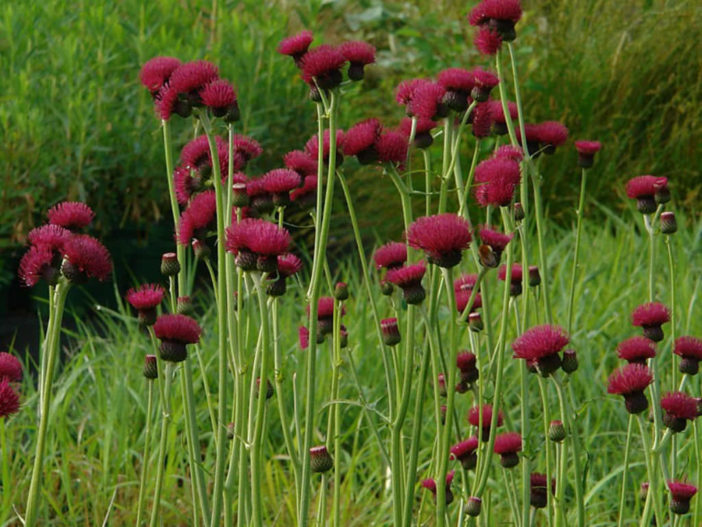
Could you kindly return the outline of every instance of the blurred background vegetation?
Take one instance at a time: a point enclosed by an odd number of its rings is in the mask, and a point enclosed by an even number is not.
[[[393,99],[393,89],[402,78],[433,75],[447,66],[491,65],[472,49],[472,30],[464,17],[475,2],[451,0],[321,0],[308,1],[232,0],[76,1],[47,0],[43,2],[6,2],[0,8],[0,55],[4,73],[0,78],[0,313],[21,304],[13,278],[27,231],[45,220],[45,209],[63,199],[83,199],[97,211],[97,230],[116,256],[117,268],[142,277],[156,271],[159,254],[169,246],[168,204],[160,130],[148,93],[138,83],[139,65],[159,53],[187,60],[206,59],[218,63],[222,76],[236,83],[243,117],[239,129],[260,141],[266,152],[252,167],[252,175],[281,165],[282,154],[301,145],[315,131],[314,112],[292,62],[274,51],[282,38],[307,27],[322,42],[335,44],[350,38],[368,40],[378,48],[378,63],[342,110],[344,128],[365,117],[377,116],[392,126],[403,116]],[[635,174],[650,173],[670,177],[677,206],[687,208],[693,220],[701,189],[700,172],[702,9],[695,0],[523,0],[525,16],[518,26],[517,53],[529,120],[561,120],[570,128],[572,137],[598,139],[606,145],[590,180],[589,214],[592,218],[606,208],[615,213],[624,206],[622,183]],[[376,169],[357,170],[350,178],[369,237],[397,236],[401,227],[391,186]],[[572,221],[578,179],[573,148],[565,147],[547,162],[547,197],[551,216],[565,225]],[[174,124],[178,147],[187,140],[192,130],[181,121]]]

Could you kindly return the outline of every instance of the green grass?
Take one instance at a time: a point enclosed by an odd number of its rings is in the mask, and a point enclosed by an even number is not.
[[[120,306],[116,312],[97,305],[97,322],[86,325],[79,320],[77,331],[68,335],[63,367],[57,380],[45,469],[44,498],[49,516],[41,525],[100,525],[109,516],[109,525],[133,524],[143,441],[146,385],[141,373],[144,354],[151,352],[147,336],[139,332],[135,319]],[[606,378],[619,364],[614,348],[619,341],[638,332],[628,323],[631,309],[646,299],[647,243],[632,226],[641,219],[631,210],[620,216],[605,209],[608,219],[601,223],[587,222],[583,234],[582,272],[578,281],[573,344],[578,353],[581,368],[570,377],[578,406],[578,423],[587,455],[587,525],[612,525],[618,508],[618,491],[627,416],[620,398],[606,395]],[[348,360],[344,361],[341,392],[343,427],[343,525],[386,525],[391,520],[390,495],[383,459],[359,405],[359,392]],[[371,417],[387,413],[382,376],[367,299],[362,293],[354,261],[339,264],[336,272],[349,283],[352,295],[344,321],[349,331],[349,348]],[[702,224],[698,223],[671,237],[677,270],[676,334],[702,335],[699,295],[702,291]],[[37,396],[31,375],[22,383],[23,410],[7,422],[12,468],[12,480],[5,486],[16,509],[22,512],[29,482],[35,432]],[[291,525],[294,517],[294,485],[288,467],[275,406],[269,406],[270,432],[267,439],[264,483],[267,525]],[[180,397],[175,396],[175,425],[171,427],[164,493],[164,525],[177,525],[190,516],[190,499]],[[303,354],[297,346],[297,327],[304,322],[300,287],[294,286],[282,300],[281,321],[288,413],[292,416],[291,385],[294,373],[302,377]],[[551,223],[547,235],[547,251],[553,272],[553,302],[556,321],[564,321],[573,233]],[[201,351],[207,371],[195,367],[198,416],[206,467],[210,466],[214,450],[202,384],[205,380],[213,390],[216,374],[216,334],[208,330]],[[507,391],[505,395],[506,424],[519,421],[517,360],[506,360]],[[639,507],[638,486],[645,476],[638,439],[634,439],[627,510]],[[424,477],[431,455],[434,429],[430,397],[427,398],[418,476]],[[695,477],[691,430],[686,431],[679,441],[679,476]],[[656,287],[661,301],[669,301],[664,246],[660,240]],[[201,291],[197,312],[207,328],[213,328],[214,312],[206,291]],[[318,387],[330,385],[330,369],[327,346],[322,346],[318,362]],[[501,478],[491,480],[489,488],[493,506],[505,513]],[[670,327],[666,327],[666,340],[658,346],[664,372],[671,370]],[[433,507],[426,492],[420,491],[422,521],[431,521]],[[470,394],[457,397],[460,416],[472,405]],[[390,315],[386,297],[378,298],[381,314]],[[699,375],[688,388],[689,393],[700,394]],[[532,376],[528,385],[534,402],[537,398],[536,382]],[[534,423],[539,421],[540,409],[535,402],[530,411]],[[321,388],[317,407],[326,412]],[[465,420],[458,420],[463,434],[469,434]],[[533,438],[539,450],[540,436],[535,430]],[[492,524],[499,525],[500,514],[494,514]],[[515,336],[515,326],[507,333],[510,340]],[[537,454],[536,469],[543,469]],[[115,284],[117,292],[128,284]],[[493,272],[489,282],[497,282]]]

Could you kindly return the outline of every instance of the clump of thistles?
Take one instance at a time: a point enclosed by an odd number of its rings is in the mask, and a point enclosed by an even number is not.
[[[637,414],[645,411],[648,407],[648,401],[643,393],[647,386],[651,384],[653,380],[652,374],[647,366],[639,364],[627,364],[627,365],[615,371],[609,378],[607,391],[611,394],[616,394],[624,396],[627,411],[632,414]]]
[[[228,227],[226,233],[226,250],[234,254],[236,264],[244,270],[249,271],[257,270],[270,273],[277,272],[277,257],[287,252],[291,242],[291,238],[288,231],[270,222],[260,219],[247,218]]]
[[[445,501],[446,505],[452,503],[454,497],[450,487],[454,477],[455,471],[452,470],[447,473],[446,477],[445,492]],[[421,484],[425,488],[429,490],[433,495],[436,500],[437,494],[437,488],[435,480],[431,478],[423,480]]]
[[[682,432],[686,427],[687,421],[693,421],[697,416],[697,399],[682,392],[673,392],[665,395],[661,400],[661,407],[665,412],[663,419],[663,423],[674,433]]]
[[[199,341],[202,331],[199,325],[195,320],[188,316],[180,314],[166,314],[159,316],[153,327],[155,336],[161,341],[160,348],[160,356],[162,360],[173,362],[179,362],[184,361],[187,357],[186,345],[196,343]]]
[[[597,152],[599,152],[602,147],[601,143],[597,141],[579,140],[574,143],[576,149],[578,154],[578,166],[585,168],[591,168],[594,162],[594,157]]]
[[[661,326],[670,321],[670,313],[668,309],[663,303],[651,302],[637,306],[631,314],[632,325],[642,327],[644,336],[655,342],[660,342],[665,337]]]
[[[670,508],[673,513],[680,515],[688,513],[690,509],[690,501],[698,491],[697,487],[688,483],[677,481],[669,481],[667,482],[671,495],[671,499]]]
[[[132,307],[137,310],[139,322],[144,325],[149,326],[155,323],[157,316],[156,308],[161,304],[165,295],[165,291],[161,285],[157,284],[144,284],[136,288],[129,289],[124,297]]]
[[[646,364],[647,359],[652,358],[656,356],[655,343],[651,340],[645,337],[639,336],[635,336],[622,341],[617,347],[617,354],[619,358],[625,360],[630,363]]]
[[[49,224],[59,226],[72,231],[78,231],[88,226],[94,218],[95,214],[89,206],[81,202],[61,202],[48,210],[47,216]]]
[[[664,177],[658,177],[650,175],[644,175],[632,178],[627,182],[626,189],[626,193],[628,197],[637,200],[637,210],[644,214],[651,214],[655,212],[658,204],[667,202],[670,198],[670,193],[668,187],[668,180]]]
[[[421,283],[421,281],[426,271],[426,266],[421,262],[416,264],[389,270],[386,275],[386,280],[402,289],[405,301],[409,304],[419,304],[425,299],[425,291]]]
[[[511,468],[517,465],[519,462],[518,452],[522,450],[522,439],[520,434],[516,432],[507,432],[496,436],[494,446],[494,452],[500,455],[500,462],[503,467],[507,468]]]
[[[690,336],[683,336],[676,339],[673,352],[682,358],[679,368],[682,373],[693,375],[697,374],[699,370],[699,363],[702,359],[702,339],[697,338]]]
[[[423,250],[430,262],[444,268],[451,268],[461,262],[462,251],[468,248],[472,238],[471,231],[467,220],[455,214],[446,213],[437,215],[419,218],[409,226],[406,235],[407,241],[411,247]]]
[[[569,338],[563,329],[554,325],[539,325],[527,330],[512,343],[515,358],[520,358],[526,360],[529,371],[535,371],[546,377],[556,371],[561,365],[560,351],[568,344]]]
[[[489,440],[489,437],[492,419],[494,411],[492,405],[486,404],[480,408],[476,406],[470,409],[468,415],[468,420],[471,425],[481,428],[481,440],[485,442]],[[496,424],[498,427],[502,425],[504,417],[503,412],[500,410],[497,415]]]
[[[475,468],[477,464],[477,450],[479,442],[477,437],[473,436],[450,447],[450,459],[457,459],[462,465],[464,469],[471,470]]]

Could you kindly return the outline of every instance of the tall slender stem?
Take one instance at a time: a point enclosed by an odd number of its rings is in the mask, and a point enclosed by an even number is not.
[[[570,335],[572,331],[574,299],[575,293],[575,288],[578,266],[580,244],[581,240],[582,222],[583,217],[587,175],[587,170],[583,167],[581,175],[581,183],[579,201],[577,212],[577,220],[575,245],[573,253],[573,261],[571,273],[571,277],[567,313],[567,333]]]
[[[627,480],[629,465],[629,459],[631,440],[633,434],[634,416],[629,413],[627,433],[624,456],[624,463],[623,467],[621,488],[619,506],[619,510],[618,527],[623,527],[625,518],[625,508],[627,485]]]
[[[144,501],[146,493],[146,475],[149,464],[151,433],[151,420],[153,408],[154,391],[153,388],[154,380],[150,379],[146,381],[148,385],[147,404],[147,409],[145,419],[145,427],[144,444],[138,501],[136,526],[141,527],[141,520],[144,507]]]
[[[154,492],[154,496],[149,526],[155,527],[159,524],[158,521],[160,510],[160,500],[164,474],[168,434],[168,430],[171,419],[170,396],[173,363],[165,360],[165,366],[162,378],[163,386],[163,397],[161,401],[162,415],[161,432],[157,462],[157,471]]]

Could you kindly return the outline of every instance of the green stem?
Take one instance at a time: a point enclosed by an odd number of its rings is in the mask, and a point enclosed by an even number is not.
[[[141,527],[141,520],[144,507],[144,502],[146,491],[146,475],[150,450],[151,430],[151,420],[154,394],[153,389],[154,380],[147,380],[148,387],[146,420],[145,427],[144,446],[141,471],[136,524],[137,527]]]
[[[544,221],[543,206],[541,194],[541,184],[539,175],[534,170],[531,175],[534,192],[534,203],[536,216],[537,234],[537,239],[540,271],[542,282],[541,281],[542,294],[548,323],[553,324],[553,317],[549,292],[549,274],[545,252],[544,241],[545,230]]]
[[[567,317],[567,333],[570,335],[572,331],[574,299],[575,293],[575,286],[578,268],[579,252],[581,239],[582,223],[584,208],[587,174],[587,170],[583,167],[581,175],[581,183],[579,201],[577,212],[577,216],[576,235],[571,274],[570,288],[568,300]]]
[[[676,335],[676,289],[675,268],[671,240],[671,235],[665,235],[665,242],[668,259],[669,279],[671,320],[670,320],[671,342],[675,343]],[[678,370],[676,361],[671,361],[671,382],[672,386],[678,385]],[[675,471],[670,470],[674,475]]]
[[[619,505],[619,510],[618,527],[624,527],[625,513],[624,515],[627,490],[627,480],[629,465],[629,459],[631,440],[633,434],[634,416],[629,413],[629,418],[625,448],[624,459],[624,466],[622,474],[622,480]]]
[[[41,351],[41,363],[38,383],[40,398],[40,407],[42,406],[44,397],[46,392],[46,382],[45,375],[47,367],[46,362],[48,358],[47,346],[49,342],[49,338],[48,335],[52,334],[55,321],[55,286],[49,285],[48,289],[49,311],[49,317],[44,340]]]
[[[10,504],[12,495],[11,488],[12,483],[10,477],[9,455],[7,450],[6,429],[6,421],[7,417],[0,417],[0,447],[2,455],[3,501],[2,508],[0,511],[0,520],[3,524],[10,512]]]
[[[424,162],[425,184],[425,216],[429,216],[431,213],[431,194],[432,190],[431,171],[431,158],[429,154],[428,149],[424,148],[422,151]]]
[[[542,415],[545,441],[544,445],[545,451],[546,478],[547,482],[551,481],[553,476],[552,455],[552,444],[548,437],[548,432],[550,424],[550,408],[543,379],[539,374],[538,381],[540,395],[542,403]],[[554,506],[557,507],[554,503],[554,497],[551,492],[547,492],[547,498],[548,502],[546,510],[548,521],[548,526],[553,525],[553,518]]]
[[[333,315],[332,366],[332,379],[331,402],[334,406],[330,408],[326,440],[328,449],[333,452],[333,482],[332,525],[336,527],[340,527],[341,473],[341,450],[340,409],[339,398],[341,374],[340,369],[342,364],[340,336],[341,332],[341,314],[342,306],[340,301],[335,301]]]
[[[149,523],[150,527],[157,527],[158,523],[160,508],[160,502],[163,480],[167,447],[168,430],[171,419],[170,398],[171,382],[173,363],[166,361],[163,376],[163,398],[161,402],[162,411],[161,434],[159,446],[159,452],[157,460],[157,471],[151,515]]]
[[[638,422],[641,434],[649,480],[649,490],[648,497],[652,496],[654,512],[656,520],[656,525],[664,525],[664,519],[663,506],[661,500],[661,494],[658,482],[658,471],[654,453],[644,425],[644,417],[639,415]],[[648,525],[649,521],[644,514],[641,525]]]

